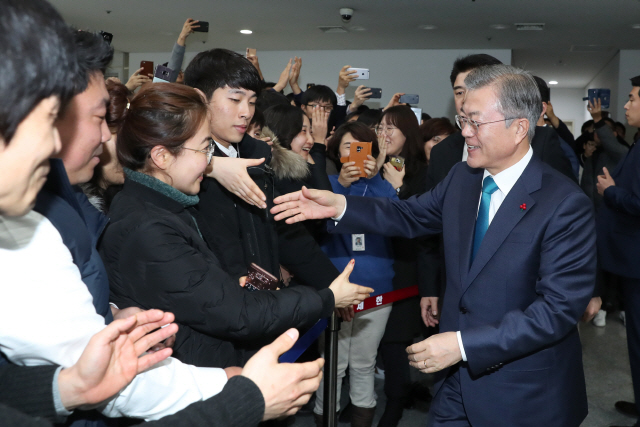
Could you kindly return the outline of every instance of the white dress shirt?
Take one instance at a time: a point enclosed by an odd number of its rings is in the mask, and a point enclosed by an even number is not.
[[[483,177],[483,181],[487,176],[491,176],[494,180],[498,188],[491,196],[489,211],[489,226],[495,215],[506,197],[519,178],[530,161],[533,155],[533,151],[530,146],[524,157],[515,164],[508,168],[493,176],[485,169]],[[463,361],[467,361],[466,354],[463,345],[460,331],[457,331],[457,337]],[[478,209],[483,195],[479,194]]]
[[[226,147],[214,140],[215,143],[220,150],[229,157],[232,158],[236,158],[238,157],[238,153],[234,146],[230,144],[228,148]]]
[[[33,211],[20,218],[0,217],[0,308],[0,350],[14,363],[27,366],[56,364],[67,368],[76,363],[91,337],[105,327],[104,318],[96,313],[91,296],[59,233],[49,220]],[[135,377],[132,383],[99,409],[108,417],[130,416],[150,420],[173,414],[194,402],[203,400],[219,393],[227,382],[225,370],[213,368],[199,368],[184,364],[174,358],[170,358]]]

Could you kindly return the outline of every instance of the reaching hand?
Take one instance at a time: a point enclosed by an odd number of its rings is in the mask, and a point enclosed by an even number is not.
[[[305,220],[314,219],[334,218],[340,215],[344,211],[346,204],[346,200],[344,196],[335,194],[332,191],[309,189],[303,186],[301,191],[296,192],[277,197],[274,201],[275,206],[269,211],[276,216],[273,218],[278,221],[286,218],[286,223],[291,224]]]
[[[602,113],[601,102],[600,98],[596,98],[598,99],[595,99],[593,104],[590,100],[588,103],[588,108],[587,108],[592,117],[594,121],[595,122],[599,122],[602,118]]]
[[[353,305],[343,308],[335,308],[334,312],[335,310],[336,315],[342,319],[342,321],[350,322],[355,316],[355,311],[353,307]]]
[[[353,182],[359,181],[360,167],[355,166],[355,162],[347,162],[342,164],[342,165],[338,179],[338,182],[345,188],[349,188]]]
[[[603,171],[604,175],[597,175],[597,181],[598,181],[596,185],[598,193],[603,196],[606,189],[611,186],[615,186],[615,182],[611,176],[607,168],[603,166]]]
[[[422,297],[420,301],[421,312],[421,316],[424,323],[428,327],[435,327],[439,322],[438,301],[438,297]]]
[[[339,79],[338,86],[336,92],[340,95],[344,94],[346,89],[352,81],[356,80],[358,74],[356,70],[349,71],[350,65],[346,65],[341,68],[339,75]]]
[[[259,74],[261,79],[264,80],[264,78],[262,72],[260,68],[258,57],[257,55],[249,55],[249,48],[247,48],[246,55],[247,61],[248,59],[257,70]]]
[[[267,207],[266,203],[266,198],[263,193],[247,172],[247,167],[257,166],[263,163],[265,159],[243,159],[220,157],[213,157],[211,171],[206,175],[215,179],[229,191],[239,197],[247,203],[264,209]]]
[[[283,90],[286,86],[289,80],[289,77],[292,66],[292,59],[289,59],[289,60],[285,68],[281,74],[278,81],[274,87],[272,88],[276,91],[279,92]]]
[[[200,28],[199,21],[194,19],[188,18],[183,25],[181,32],[178,38],[177,44],[181,46],[185,46],[186,40],[189,35],[194,32],[194,28]]]
[[[349,277],[355,265],[355,260],[352,259],[347,265],[344,270],[332,283],[328,288],[334,293],[335,307],[338,308],[344,308],[358,304],[368,297],[374,289],[350,283],[349,281]]]
[[[351,103],[349,108],[352,113],[358,108],[367,100],[368,100],[372,93],[370,88],[363,85],[359,85],[355,92],[354,101]]]
[[[401,105],[407,105],[404,103],[400,103],[399,100],[401,96],[405,95],[405,93],[397,93],[393,95],[391,99],[387,105],[383,110],[384,111],[394,106]]]
[[[131,76],[125,85],[130,91],[134,91],[143,84],[151,82],[151,78],[144,75],[139,75],[143,68],[141,68],[134,72]]]
[[[549,119],[551,122],[553,127],[556,128],[558,127],[560,123],[559,119],[555,114],[553,107],[553,106],[549,100],[547,103],[546,114]]]
[[[245,364],[242,375],[252,380],[259,387],[265,402],[265,411],[263,420],[267,420],[295,414],[309,399],[319,386],[322,375],[323,359],[319,359],[305,363],[278,363],[278,357],[291,348],[298,338],[299,334],[296,329],[289,329],[271,344],[264,347]]]
[[[126,318],[114,321],[92,337],[76,364],[67,369],[63,369],[59,375],[59,389],[63,404],[68,410],[87,405],[95,405],[113,396],[130,383],[136,375],[146,370],[170,356],[173,351],[169,348],[142,356],[149,348],[177,332],[178,326],[172,323],[174,319],[173,314],[155,310],[148,310]]]
[[[315,105],[312,110],[311,131],[313,139],[315,143],[325,144],[326,139],[328,130],[328,123],[330,112],[326,110],[322,107]]]
[[[291,73],[289,77],[289,83],[292,90],[296,96],[302,92],[298,83],[302,62],[301,58],[296,56],[294,59],[294,63],[291,69]]]

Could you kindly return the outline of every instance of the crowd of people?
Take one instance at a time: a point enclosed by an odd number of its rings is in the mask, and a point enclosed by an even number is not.
[[[46,0],[5,0],[0,3],[0,97],[0,286],[4,302],[0,311],[0,413],[3,425],[126,426],[145,421],[156,425],[280,425],[306,405],[318,426],[324,426],[323,338],[309,346],[296,364],[277,362],[303,333],[334,312],[342,319],[338,336],[338,393],[347,374],[350,404],[341,410],[353,427],[372,427],[376,408],[375,371],[384,369],[386,404],[378,426],[396,426],[417,393],[411,378],[412,367],[437,377],[428,425],[580,425],[587,412],[578,325],[580,320],[604,327],[607,310],[624,309],[634,388],[640,397],[640,297],[640,274],[633,259],[640,228],[640,157],[624,140],[626,127],[602,110],[599,99],[587,106],[592,117],[577,139],[555,113],[545,81],[481,53],[456,59],[450,77],[456,111],[455,120],[416,115],[397,92],[383,109],[369,108],[370,89],[360,84],[352,101],[344,93],[357,75],[347,64],[338,71],[338,86],[314,85],[303,91],[298,84],[303,58],[291,59],[275,84],[265,81],[255,51],[243,55],[221,48],[201,52],[183,69],[186,41],[199,22],[187,19],[167,65],[171,71],[166,82],[155,82],[139,68],[126,83],[104,76],[114,51],[102,34],[70,28]],[[418,284],[419,296],[357,312],[354,307],[365,300]],[[640,77],[634,77],[626,109],[629,126],[640,127]],[[353,159],[354,151],[369,146],[370,155]],[[619,402],[620,407],[634,414],[635,403]],[[505,409],[504,400],[523,403]]]

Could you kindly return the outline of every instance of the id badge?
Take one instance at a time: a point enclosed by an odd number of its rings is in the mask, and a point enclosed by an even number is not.
[[[352,234],[352,251],[365,251],[365,235],[363,234]]]

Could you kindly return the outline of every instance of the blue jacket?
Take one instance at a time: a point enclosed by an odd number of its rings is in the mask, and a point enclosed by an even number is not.
[[[113,320],[109,303],[109,282],[105,268],[96,248],[99,239],[109,219],[93,207],[80,188],[70,185],[62,160],[56,159],[51,159],[51,169],[44,187],[38,194],[34,210],[47,218],[59,232],[64,243],[71,253],[74,263],[79,269],[82,279],[93,297],[93,303],[97,313],[104,317],[106,325]]]
[[[342,271],[353,257],[356,261],[353,272],[350,277],[350,282],[375,289],[371,296],[393,291],[392,281],[394,276],[393,266],[394,262],[390,239],[376,234],[369,233],[364,236],[365,251],[353,251],[352,234],[337,234],[326,236],[321,247],[339,271]],[[396,192],[391,185],[378,174],[371,179],[362,178],[355,182],[348,188],[343,187],[338,181],[338,175],[329,176],[334,193],[345,195],[355,195],[369,197],[386,197],[391,199],[398,200]]]
[[[455,413],[444,407],[432,408],[452,417],[467,418],[472,425],[495,427],[578,426],[587,415],[587,398],[582,362],[582,350],[576,325],[593,294],[596,261],[595,232],[592,204],[579,187],[534,156],[503,202],[490,225],[474,260],[470,262],[475,223],[484,170],[471,168],[465,163],[458,163],[443,181],[427,193],[400,201],[381,198],[347,197],[347,211],[334,230],[338,233],[362,233],[381,232],[388,236],[416,237],[421,235],[443,233],[447,282],[440,322],[440,333],[460,331],[467,361],[457,364],[461,392],[465,413]],[[437,373],[436,394],[450,369]]]
[[[597,215],[597,247],[603,269],[610,272],[626,277],[640,279],[640,264],[637,260],[637,255],[640,251],[640,148],[637,148],[638,142],[636,142],[614,170],[609,172],[616,183],[604,191],[602,203]]]

